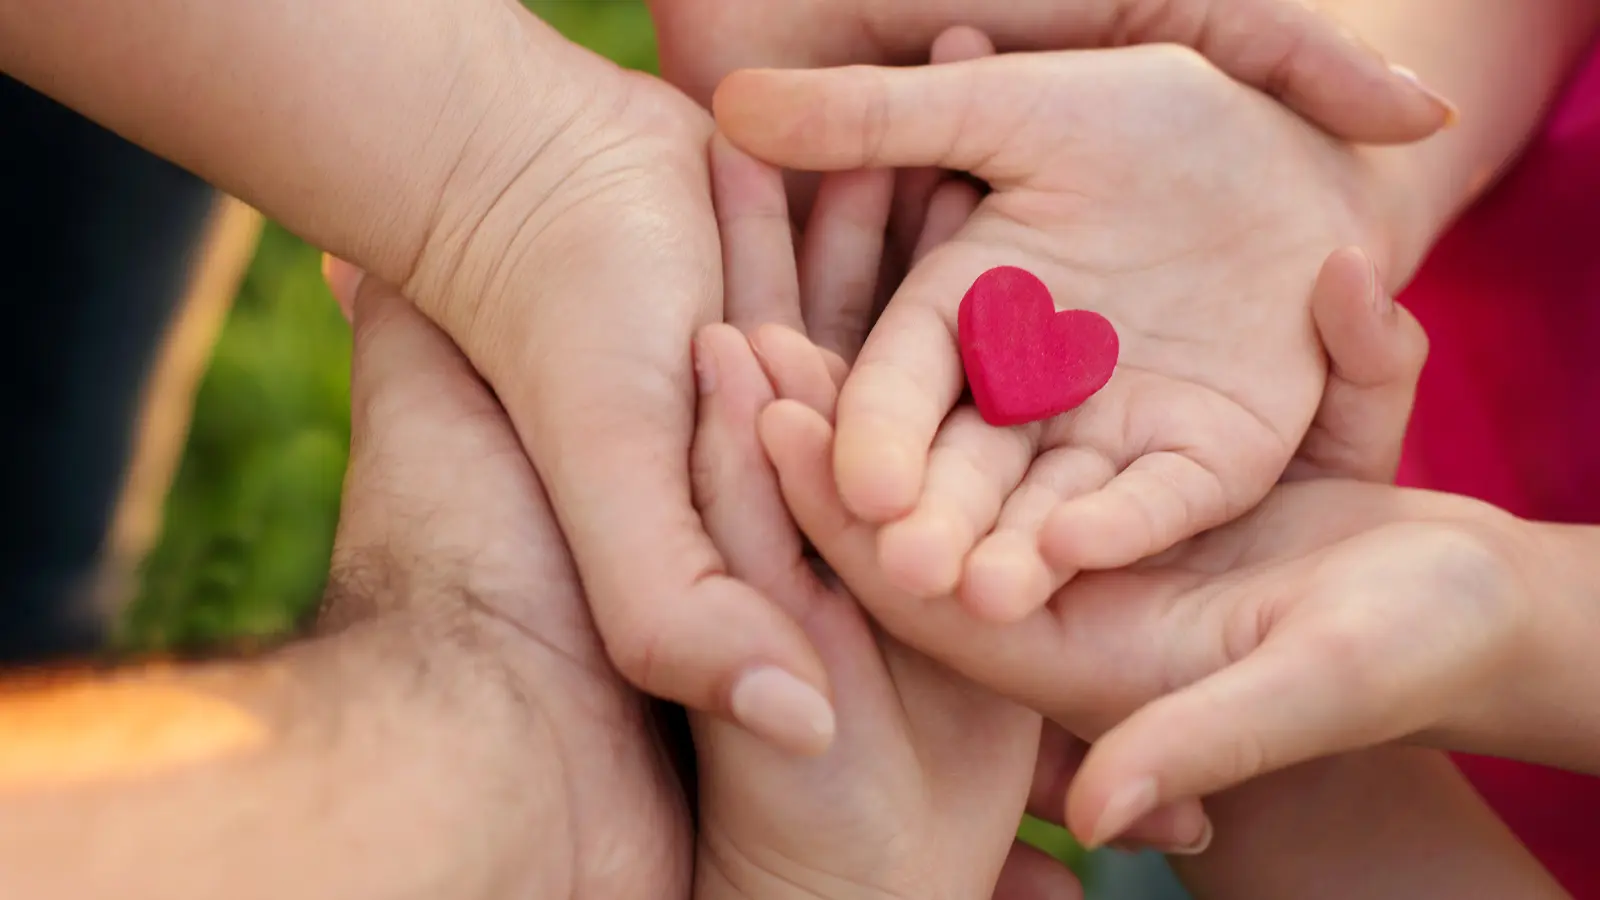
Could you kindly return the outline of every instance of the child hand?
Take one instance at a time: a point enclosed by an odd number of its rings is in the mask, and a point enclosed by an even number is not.
[[[962,230],[916,265],[874,329],[839,399],[835,472],[846,507],[868,522],[887,525],[880,538],[882,561],[895,585],[925,598],[958,590],[970,608],[993,620],[1018,620],[1078,570],[1124,566],[1246,512],[1282,477],[1317,408],[1328,373],[1307,301],[1317,268],[1334,248],[1352,244],[1383,248],[1359,155],[1185,51],[1159,47],[1083,53],[1017,54],[927,68],[741,72],[728,77],[715,98],[719,125],[735,144],[774,164],[818,170],[935,165],[971,171],[994,188]],[[955,338],[957,305],[974,278],[997,265],[1019,265],[1042,277],[1060,305],[1099,310],[1116,324],[1123,347],[1111,384],[1072,414],[1012,430],[987,426],[970,407],[954,408],[964,383]]]
[[[1038,715],[974,685],[875,630],[846,585],[807,559],[756,437],[756,415],[774,396],[751,345],[732,327],[718,324],[701,332],[694,349],[704,384],[695,444],[696,501],[734,576],[748,580],[799,622],[826,666],[837,716],[836,737],[826,754],[811,759],[787,755],[713,716],[693,715],[701,798],[696,893],[697,900],[807,898],[951,897],[989,900],[1006,866],[1009,879],[1049,882],[1055,890],[1077,896],[1070,871],[1046,857],[1012,845],[1030,785],[1040,726]],[[832,385],[821,355],[814,355],[815,373]]]
[[[1172,691],[1153,698],[1104,734],[1090,750],[1068,795],[1067,818],[1076,832],[1106,841],[1148,809],[1181,797],[1206,796],[1306,760],[1411,738],[1454,749],[1486,751],[1482,740],[1533,694],[1528,675],[1539,671],[1540,632],[1553,626],[1531,585],[1550,565],[1530,525],[1470,498],[1347,481],[1315,480],[1281,487],[1248,517],[1195,540],[1153,564],[1128,572],[1097,575],[1069,585],[1055,601],[1062,635],[1076,636],[1057,652],[1080,654],[1079,667],[1110,666],[1154,672]]]
[[[758,334],[769,371],[785,396],[810,398],[803,403],[779,403],[763,417],[770,449],[792,511],[806,533],[833,565],[856,583],[878,585],[860,595],[874,617],[892,633],[981,682],[1046,713],[1050,719],[1086,737],[1098,736],[1143,704],[1169,690],[1174,676],[1163,646],[1149,639],[1151,623],[1182,630],[1192,619],[1172,616],[1155,595],[1147,605],[1109,602],[1085,607],[1062,600],[1022,623],[1003,625],[975,621],[958,607],[921,601],[889,586],[873,551],[876,529],[849,514],[832,491],[828,425],[837,397],[820,365],[784,348],[802,338],[779,341],[780,330]],[[1329,258],[1313,291],[1313,312],[1331,360],[1332,372],[1318,414],[1299,455],[1299,477],[1313,478],[1340,472],[1381,480],[1391,478],[1416,381],[1427,349],[1418,324],[1371,283],[1371,266],[1359,252],[1339,251]],[[1075,740],[1048,724],[1031,812],[1058,821],[1062,811],[1048,806],[1063,795],[1080,759]],[[1127,573],[1093,575],[1061,596],[1075,596]],[[1208,635],[1209,647],[1223,643]]]

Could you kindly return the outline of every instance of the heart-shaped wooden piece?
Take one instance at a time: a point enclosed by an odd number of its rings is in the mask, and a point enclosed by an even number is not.
[[[1047,286],[1030,272],[1013,266],[990,269],[977,279],[961,301],[958,322],[960,348],[967,379],[980,414],[989,425],[1008,426],[1043,420],[1076,408],[1107,384],[1118,361],[1119,339],[1109,320],[1087,309],[1057,311]]]

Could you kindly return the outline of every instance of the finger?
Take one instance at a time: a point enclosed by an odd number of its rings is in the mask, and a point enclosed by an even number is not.
[[[878,524],[904,516],[913,509],[922,492],[929,450],[939,427],[959,397],[964,385],[955,321],[959,295],[950,294],[950,284],[971,284],[992,261],[962,255],[945,265],[936,253],[910,274],[872,330],[840,394],[835,455],[836,474],[845,503],[859,517]]]
[[[1105,734],[1089,752],[1068,795],[1067,818],[1072,831],[1094,846],[1116,839],[1130,822],[1175,799],[1211,795],[1263,775],[1312,758],[1350,751],[1398,737],[1401,731],[1378,725],[1362,706],[1372,700],[1352,686],[1329,656],[1287,643],[1267,643],[1239,663],[1146,705]]]
[[[741,152],[719,134],[713,136],[709,148],[712,188],[721,237],[724,274],[724,320],[747,333],[762,324],[775,323],[802,329],[801,301],[792,230],[782,174],[778,170]]]
[[[846,360],[854,359],[870,326],[875,307],[880,267],[895,183],[894,172],[885,168],[830,173],[822,179],[806,229],[800,263],[801,301],[806,332],[817,345],[833,351]]]
[[[894,209],[890,219],[890,234],[897,235],[896,250],[902,260],[920,258],[917,248],[922,245],[930,203],[939,187],[946,182],[946,175],[936,168],[914,168],[900,172],[894,190]],[[935,66],[995,55],[995,45],[984,32],[973,27],[955,26],[945,30],[934,41],[927,60]]]
[[[1051,55],[1007,55],[934,66],[910,68],[859,66],[818,70],[744,70],[728,75],[716,92],[713,105],[718,124],[731,141],[758,158],[786,168],[821,171],[893,167],[936,167],[970,172],[998,186],[1029,174],[1015,159],[1017,130],[1030,125],[1027,117],[1037,105],[1024,95],[1042,67],[1053,67],[1062,57]]]
[[[1048,562],[1060,572],[1124,567],[1166,549],[1183,539],[1228,520],[1228,508],[1216,475],[1193,459],[1174,451],[1161,451],[1140,456],[1099,490],[1071,500],[1051,511],[1040,533],[1040,546]]]
[[[807,598],[810,585],[800,539],[783,503],[777,481],[759,441],[755,425],[760,410],[775,398],[748,341],[731,325],[717,324],[703,329],[695,339],[696,367],[714,371],[714,379],[703,379],[712,389],[701,393],[691,467],[696,507],[701,512],[709,535],[723,553],[730,574],[754,587],[781,605]],[[803,619],[807,609],[790,606],[784,610],[797,621]]]
[[[1405,69],[1392,65],[1326,14],[1318,5],[1277,0],[1211,0],[1198,36],[1185,16],[1171,15],[1155,20],[1128,43],[1187,42],[1231,76],[1279,98],[1298,113],[1340,138],[1363,143],[1396,143],[1420,140],[1455,122],[1456,108]]]
[[[930,203],[936,191],[945,181],[945,174],[936,168],[927,167],[900,171],[898,175],[893,213],[891,217],[890,234],[897,236],[896,249],[900,260],[912,260],[921,256],[916,249],[925,241],[926,219]],[[941,65],[994,55],[995,47],[986,34],[974,28],[959,25],[945,30],[934,40],[930,53],[930,64]]]
[[[352,321],[354,303],[365,275],[363,270],[348,262],[325,252],[322,257],[322,274],[336,302],[347,321]]]
[[[1066,800],[1070,788],[1090,746],[1047,719],[1043,730],[1036,769],[1027,804],[1027,813],[1038,820],[1059,826],[1065,822]],[[1176,855],[1193,855],[1207,848],[1215,832],[1198,799],[1187,799],[1158,808],[1129,827],[1123,837],[1124,843]]]
[[[1082,885],[1069,867],[1059,860],[1022,842],[1016,841],[1006,859],[995,886],[992,900],[1081,900],[1084,896]]]
[[[888,580],[904,591],[925,599],[953,593],[961,577],[963,561],[976,544],[994,525],[1004,501],[1026,474],[1035,451],[1038,428],[996,428],[984,422],[975,407],[963,406],[954,411],[939,432],[929,452],[926,483],[916,508],[906,517],[882,527],[878,541],[881,564]]]
[[[1116,474],[1116,467],[1103,455],[1088,447],[1067,446],[1049,449],[1033,460],[1024,478],[1006,499],[992,533],[982,539],[966,561],[959,593],[963,602],[975,614],[994,622],[1017,622],[1045,604],[1053,593],[1076,572],[1052,568],[1041,551],[1041,532],[1051,513],[1063,504],[1105,486]]]
[[[1341,477],[1386,483],[1394,480],[1419,378],[1428,353],[1428,340],[1419,322],[1386,291],[1371,261],[1359,248],[1349,248],[1333,253],[1324,265],[1313,292],[1311,312],[1330,361],[1329,378],[1317,415],[1286,478]]]
[[[833,474],[830,453],[832,430],[824,419],[815,411],[793,400],[780,400],[763,410],[757,425],[763,447],[778,474],[782,495],[797,525],[827,562],[858,596],[876,590],[877,572],[874,548],[874,529],[852,516],[839,499]]]
[[[764,326],[753,335],[751,342],[777,397],[797,401],[821,414],[825,420],[832,422],[840,384],[843,380],[842,359],[812,344],[804,335],[779,326]]]
[[[979,189],[968,180],[961,178],[951,178],[942,182],[937,188],[929,201],[923,229],[912,255],[912,263],[916,264],[935,248],[953,238],[973,215],[982,199]]]
[[[495,493],[506,489],[500,482],[533,492],[539,489],[526,465],[487,479],[438,478],[438,469],[466,459],[494,458],[499,454],[520,452],[502,408],[452,341],[387,283],[360,276],[360,270],[335,260],[331,279],[342,307],[352,311],[354,340],[351,371],[351,450],[339,528],[340,551],[387,544],[396,553],[417,551],[394,543],[415,538],[432,543],[449,537],[450,529],[442,526],[425,536],[393,528],[396,515],[415,515],[418,508],[436,518],[466,507],[486,513],[496,506]]]

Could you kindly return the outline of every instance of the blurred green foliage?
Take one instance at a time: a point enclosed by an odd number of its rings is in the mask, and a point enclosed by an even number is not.
[[[321,279],[319,253],[280,227],[269,224],[220,339],[199,393],[189,440],[166,510],[162,541],[146,562],[141,592],[122,625],[122,643],[130,649],[159,650],[235,639],[279,635],[293,628],[315,609],[324,584],[336,521],[349,437],[350,332]],[[653,29],[641,0],[524,0],[526,5],[563,33],[628,67],[654,71],[656,63]],[[1022,831],[1024,839],[1076,865],[1082,852],[1064,831],[1029,819]]]

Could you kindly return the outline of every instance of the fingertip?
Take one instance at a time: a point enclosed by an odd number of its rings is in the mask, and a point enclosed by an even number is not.
[[[752,669],[738,678],[729,696],[729,707],[735,720],[747,730],[777,747],[799,755],[815,757],[827,752],[836,734],[836,715],[831,702],[822,692],[804,680],[778,667],[763,665]]]
[[[733,145],[759,159],[769,159],[770,154],[784,147],[804,125],[794,117],[813,106],[814,92],[809,86],[805,73],[765,69],[744,69],[727,74],[712,96],[712,112],[719,129]]]
[[[1387,69],[1392,77],[1398,80],[1402,92],[1410,94],[1420,114],[1416,116],[1414,140],[1424,138],[1442,129],[1449,129],[1460,122],[1460,109],[1444,95],[1424,82],[1415,71],[1406,66],[1390,63]]]
[[[741,580],[715,572],[699,578],[672,597],[650,597],[645,603],[633,595],[629,604],[592,606],[608,653],[617,670],[643,692],[730,720],[784,752],[811,755],[824,751],[833,738],[831,690],[827,669],[791,610]]]
[[[928,511],[919,511],[906,518],[886,525],[879,531],[878,544],[880,566],[887,580],[897,588],[919,598],[928,599],[950,594],[956,589],[961,573],[961,562],[972,543],[971,535],[966,532],[959,517]]]
[[[1020,621],[1041,607],[1048,601],[1056,579],[1035,546],[1022,535],[1007,531],[994,534],[982,541],[967,559],[959,590],[962,602],[974,615],[997,624],[1010,624]]]
[[[352,321],[355,301],[365,274],[363,270],[351,263],[324,252],[321,262],[321,271],[333,297],[347,321]]]
[[[879,525],[906,516],[913,510],[922,487],[926,463],[926,451],[918,452],[895,431],[863,424],[847,431],[843,419],[835,439],[834,461],[841,497],[849,510],[864,521]]]
[[[762,444],[772,462],[782,473],[795,470],[797,463],[814,453],[826,456],[828,445],[832,438],[832,428],[816,411],[797,401],[789,399],[780,399],[767,405],[758,416],[757,429]]]
[[[829,370],[828,354],[798,331],[778,325],[766,325],[756,330],[751,339],[751,344],[776,392],[779,397],[800,401],[831,420],[833,416],[838,390],[834,375]]]
[[[946,64],[995,55],[996,49],[992,41],[986,33],[976,28],[965,25],[956,25],[947,29],[938,36],[933,43],[930,52],[930,63],[935,65]]]
[[[1050,567],[1063,572],[1111,569],[1133,564],[1144,557],[1149,543],[1138,522],[1123,522],[1124,515],[1113,500],[1097,493],[1064,502],[1049,514],[1040,529],[1039,548],[1043,558]]]

